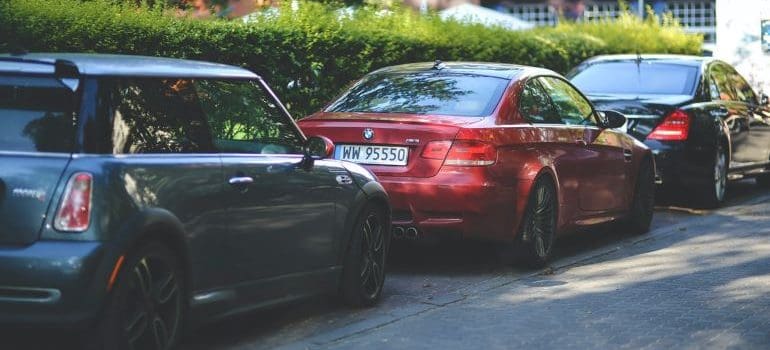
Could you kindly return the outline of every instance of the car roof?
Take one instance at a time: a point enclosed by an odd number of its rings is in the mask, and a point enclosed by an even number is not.
[[[602,55],[591,58],[585,61],[584,64],[593,64],[603,62],[637,61],[640,57],[643,62],[672,64],[676,64],[700,67],[716,60],[711,57],[685,55],[663,54],[644,54],[640,55],[632,54],[623,54],[619,55]]]
[[[248,70],[239,67],[209,62],[191,60],[144,56],[103,54],[65,53],[31,53],[16,55],[0,54],[0,72],[9,71],[20,73],[40,73],[45,70],[40,68],[41,65],[53,65],[61,63],[76,67],[79,74],[86,76],[118,76],[141,77],[212,78],[259,79],[258,75]]]
[[[377,70],[371,74],[378,73],[395,73],[395,74],[424,72],[438,70],[451,73],[481,75],[507,79],[512,79],[526,70],[541,69],[521,65],[497,63],[477,62],[443,62],[438,61],[434,62],[426,62],[405,64],[387,67]],[[439,65],[442,68],[438,69]]]

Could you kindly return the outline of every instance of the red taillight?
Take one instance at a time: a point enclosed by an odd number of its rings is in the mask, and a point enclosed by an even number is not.
[[[497,158],[497,153],[496,149],[493,145],[482,142],[470,140],[457,140],[453,142],[445,160],[444,165],[453,166],[486,166],[494,164]]]
[[[662,123],[657,126],[647,137],[647,139],[667,141],[683,141],[688,139],[691,120],[691,118],[689,114],[681,110],[675,110],[665,117]]]
[[[69,180],[57,214],[54,220],[54,228],[60,231],[69,232],[81,232],[87,230],[89,226],[92,202],[92,175],[88,173],[75,173]]]
[[[421,154],[421,158],[444,160],[449,150],[452,145],[452,141],[431,141],[425,146]]]

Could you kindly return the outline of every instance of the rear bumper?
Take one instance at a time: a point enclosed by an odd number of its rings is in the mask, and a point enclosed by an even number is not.
[[[690,187],[708,184],[712,182],[711,175],[712,166],[714,156],[713,151],[697,150],[692,149],[684,142],[664,142],[653,140],[649,140],[644,142],[652,151],[655,158],[656,166],[656,179],[658,183],[663,185],[686,186]]]
[[[515,233],[517,190],[517,185],[505,186],[492,180],[484,167],[469,167],[453,169],[444,168],[435,176],[428,178],[398,177],[379,176],[379,180],[389,195],[393,209],[393,227],[416,227],[421,235],[445,235],[469,238],[499,240],[509,240],[514,238]]]
[[[93,319],[99,311],[106,293],[106,279],[111,267],[105,258],[106,247],[101,242],[41,241],[25,247],[14,247],[0,246],[0,324],[23,327],[30,326],[41,327],[78,327]]]

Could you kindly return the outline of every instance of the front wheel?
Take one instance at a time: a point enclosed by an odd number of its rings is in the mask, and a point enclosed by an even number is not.
[[[99,325],[103,349],[143,349],[164,350],[173,348],[180,339],[186,311],[184,275],[178,260],[171,250],[158,243],[151,243],[143,246],[127,256],[114,285],[102,319]]]
[[[519,243],[523,256],[525,264],[534,267],[540,267],[545,266],[551,256],[556,234],[557,214],[557,196],[554,184],[549,178],[540,178],[536,182],[532,189],[528,203],[523,217],[519,235]]]
[[[357,220],[352,233],[344,262],[342,278],[340,286],[340,295],[345,303],[353,307],[371,306],[377,303],[381,297],[385,276],[386,259],[390,241],[390,222],[384,211],[376,205],[369,204],[363,211]]]

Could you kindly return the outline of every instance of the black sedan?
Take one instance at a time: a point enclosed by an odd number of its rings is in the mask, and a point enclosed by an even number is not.
[[[665,187],[689,189],[703,207],[718,207],[723,201],[727,180],[756,177],[759,184],[770,185],[770,110],[766,96],[758,96],[744,78],[731,66],[721,61],[705,57],[666,55],[611,55],[592,58],[579,65],[568,75],[572,82],[585,93],[599,109],[616,110],[626,115],[628,121],[623,129],[650,147],[655,154],[657,170],[656,181]]]

